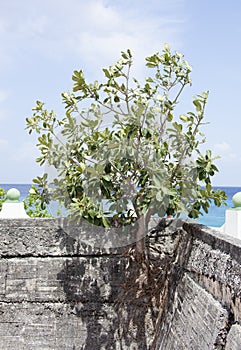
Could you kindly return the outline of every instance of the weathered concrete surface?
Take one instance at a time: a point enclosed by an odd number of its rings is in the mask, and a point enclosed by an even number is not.
[[[62,256],[78,256],[112,254],[120,254],[123,245],[118,248],[112,248],[110,243],[108,246],[108,234],[103,235],[105,233],[102,228],[91,225],[80,226],[76,229],[66,226],[64,222],[56,219],[0,219],[1,232],[0,251],[0,256],[9,258],[18,256],[25,257],[31,256],[35,257]],[[92,244],[93,237],[97,237],[93,244]]]
[[[165,321],[162,325],[160,335],[160,341],[158,345],[158,349],[172,350],[187,349],[193,350],[200,349],[212,349],[214,344],[218,344],[220,332],[225,328],[228,321],[228,312],[207,292],[203,289],[186,274],[185,274],[181,282],[177,287],[174,300],[172,306],[167,315]]]
[[[56,220],[49,219],[29,220],[1,220],[0,225],[0,330],[0,349],[8,350],[13,349],[22,349],[26,350],[39,349],[57,350],[72,349],[98,350],[105,349],[147,349],[150,345],[154,329],[153,315],[148,308],[136,307],[136,303],[131,301],[118,309],[116,305],[119,295],[122,290],[129,258],[121,255],[128,249],[124,247],[117,248],[88,244],[80,239],[85,232],[80,229],[76,235],[67,235]]]
[[[193,239],[192,248],[186,269],[189,271],[195,280],[218,300],[223,305],[229,309],[233,321],[241,323],[241,241],[231,237],[222,235],[207,228],[202,228],[202,225],[189,225],[184,226],[188,232],[192,235]]]
[[[131,247],[121,247],[121,238],[116,249],[113,239],[108,245],[108,235],[103,231],[96,241],[92,239],[100,232],[92,226],[90,234],[84,226],[70,234],[58,220],[50,219],[28,219],[24,220],[0,220],[0,349],[7,350],[19,349],[30,350],[100,350],[104,349],[159,350],[191,349],[211,350],[240,350],[241,304],[241,242],[208,229],[202,226],[181,221],[162,221],[146,238],[149,266],[139,266],[126,254]]]
[[[1,281],[0,290],[1,301],[6,302],[20,302],[24,301],[33,302],[64,302],[68,298],[85,300],[88,290],[92,288],[91,284],[96,282],[103,302],[106,301],[112,302],[116,299],[119,286],[119,279],[123,277],[124,271],[125,259],[114,257],[112,259],[105,257],[101,258],[88,258],[84,257],[74,258],[49,258],[20,258],[4,259],[0,260]],[[88,283],[83,279],[88,276]],[[94,292],[92,296],[95,300]]]
[[[183,266],[185,274],[178,284],[176,289],[170,293],[168,306],[161,324],[159,336],[159,349],[200,349],[204,350],[215,349],[225,349],[226,344],[231,344],[231,337],[236,347],[240,350],[238,336],[234,337],[229,333],[236,322],[241,323],[241,241],[228,236],[221,235],[217,232],[197,224],[184,223],[183,227],[185,231],[189,236],[189,240],[191,247],[188,252],[183,253],[189,256]]]
[[[234,324],[231,328],[227,338],[227,342],[226,345],[225,350],[240,350],[241,348],[241,326],[237,324]]]
[[[4,350],[7,349],[16,349],[20,350],[31,349],[67,349],[71,350],[76,349],[81,349],[84,345],[88,336],[86,327],[82,320],[71,311],[66,304],[60,303],[30,303],[22,302],[20,303],[0,303],[0,315],[1,319],[0,330],[0,348]],[[105,310],[109,313],[111,310]],[[103,313],[102,317],[106,317]],[[98,314],[99,318],[102,316]],[[94,332],[93,337],[94,340]]]

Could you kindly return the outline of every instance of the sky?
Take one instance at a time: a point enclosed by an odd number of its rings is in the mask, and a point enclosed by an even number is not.
[[[47,108],[55,110],[59,116],[63,116],[64,110],[61,100],[61,92],[71,91],[72,85],[71,75],[75,69],[83,69],[88,81],[101,80],[101,69],[112,64],[119,58],[121,51],[130,48],[133,54],[136,66],[136,74],[143,75],[144,57],[162,50],[164,43],[168,43],[173,50],[183,53],[186,59],[193,68],[192,76],[192,86],[183,94],[185,113],[192,108],[192,96],[207,90],[210,92],[206,112],[206,119],[209,123],[202,130],[206,136],[206,147],[212,150],[213,154],[222,157],[215,161],[220,171],[213,180],[213,184],[219,186],[241,186],[241,20],[241,2],[237,0],[148,0],[70,0],[66,1],[56,0],[0,0],[0,179],[0,184],[31,183],[32,179],[44,171],[35,161],[39,154],[36,145],[36,138],[26,131],[25,118],[32,116],[32,109],[37,99],[45,102]]]

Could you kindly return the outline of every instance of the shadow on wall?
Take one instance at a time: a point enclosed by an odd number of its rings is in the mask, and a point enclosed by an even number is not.
[[[66,249],[69,254],[75,256],[66,258],[62,269],[57,276],[66,296],[66,301],[75,315],[81,319],[86,328],[87,336],[83,349],[87,350],[116,349],[128,349],[132,347],[142,350],[152,349],[151,344],[155,342],[156,327],[160,324],[162,316],[170,296],[170,281],[174,279],[172,275],[174,263],[179,249],[179,232],[165,234],[165,227],[160,226],[157,230],[153,230],[151,236],[146,238],[148,257],[146,261],[139,265],[135,260],[133,247],[126,247],[126,254],[119,255],[96,252],[92,247],[92,254],[83,254],[83,248],[79,241],[60,229],[58,233],[58,239],[61,247]],[[180,270],[175,272],[175,277],[178,281],[181,277]],[[84,246],[85,250],[90,251],[90,247]]]
[[[147,350],[146,327],[143,307],[139,304],[128,302],[124,305],[119,303],[128,269],[129,258],[120,255],[102,254],[96,256],[94,251],[91,255],[79,256],[81,248],[80,243],[73,238],[68,236],[63,230],[59,230],[58,235],[62,248],[65,246],[69,254],[74,253],[75,257],[66,259],[62,270],[58,273],[57,278],[62,286],[66,297],[66,301],[75,315],[80,318],[85,325],[87,334],[84,347],[85,350],[116,349],[117,343],[120,349],[129,348],[133,342],[138,344],[138,349]]]

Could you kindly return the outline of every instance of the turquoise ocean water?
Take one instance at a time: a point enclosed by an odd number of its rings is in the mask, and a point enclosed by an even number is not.
[[[227,202],[227,207],[221,206],[223,207],[217,207],[213,205],[209,208],[209,213],[202,216],[197,220],[198,222],[208,226],[219,227],[223,225],[225,221],[225,210],[233,206],[232,201],[232,196],[236,193],[241,191],[241,187],[215,187],[216,189],[218,188],[225,191],[228,197]],[[3,189],[7,190],[13,187],[17,188],[20,191],[21,195],[20,199],[24,199],[28,194],[29,188],[32,186],[29,184],[0,184],[0,185]]]

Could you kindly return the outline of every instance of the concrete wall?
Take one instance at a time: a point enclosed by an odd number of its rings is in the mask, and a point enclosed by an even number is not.
[[[241,246],[240,241],[219,234],[200,225],[183,222],[162,221],[157,227],[152,230],[146,239],[149,267],[139,266],[130,257],[131,247],[111,248],[107,244],[95,246],[87,240],[81,241],[78,237],[84,237],[86,233],[84,228],[75,235],[68,235],[59,225],[59,221],[52,219],[39,219],[9,220],[0,220],[0,349],[49,350],[69,350],[134,349],[139,350],[212,349],[241,350],[241,265]]]
[[[216,231],[206,228],[201,225],[184,223],[183,228],[188,235],[188,239],[190,248],[186,262],[182,267],[183,273],[177,284],[177,288],[170,291],[168,307],[159,330],[157,349],[173,350],[178,349],[226,349],[241,350],[241,344],[241,245],[241,241],[220,234]]]

